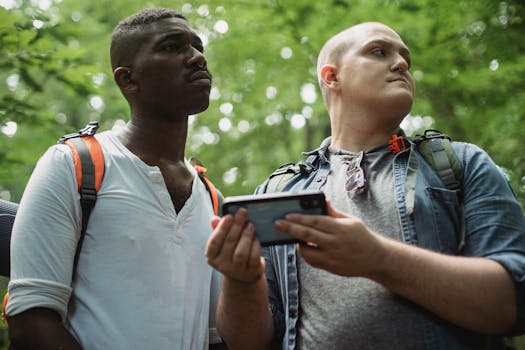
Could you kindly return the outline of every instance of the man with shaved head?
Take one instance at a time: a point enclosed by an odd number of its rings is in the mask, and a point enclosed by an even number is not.
[[[206,250],[208,262],[223,273],[222,290],[217,311],[218,328],[230,349],[504,349],[502,335],[524,332],[525,226],[521,209],[505,178],[487,154],[472,144],[454,142],[452,146],[464,169],[463,189],[455,190],[446,189],[436,172],[415,149],[400,127],[401,120],[410,112],[416,85],[410,73],[411,59],[409,49],[397,33],[383,23],[367,22],[350,27],[329,39],[319,54],[317,69],[319,82],[331,121],[331,136],[317,149],[306,154],[313,160],[282,187],[281,191],[322,190],[327,198],[328,216],[290,214],[274,223],[278,230],[307,243],[282,245],[261,248],[245,210],[212,220],[214,231]],[[257,193],[271,191],[271,177],[257,189]],[[464,229],[464,243],[459,237]]]
[[[15,349],[196,349],[208,349],[209,343],[221,342],[213,327],[218,276],[206,262],[204,255],[206,241],[211,233],[209,223],[213,210],[208,191],[185,156],[189,117],[208,108],[211,83],[202,41],[185,17],[172,9],[145,9],[120,22],[113,32],[110,53],[114,80],[130,106],[130,121],[122,128],[96,134],[104,153],[105,173],[96,204],[91,214],[76,266],[74,260],[80,233],[81,212],[72,157],[67,145],[52,146],[39,161],[21,202],[13,230],[11,276],[7,309],[10,339]]]

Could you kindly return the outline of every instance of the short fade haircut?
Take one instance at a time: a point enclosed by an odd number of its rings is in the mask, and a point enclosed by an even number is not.
[[[139,12],[124,19],[116,26],[111,35],[110,54],[111,65],[113,70],[120,66],[130,66],[133,59],[143,43],[136,34],[140,34],[145,27],[152,23],[168,18],[179,18],[188,21],[187,18],[175,10],[167,8],[148,8]]]

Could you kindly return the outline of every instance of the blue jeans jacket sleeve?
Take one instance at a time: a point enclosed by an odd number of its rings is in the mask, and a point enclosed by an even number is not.
[[[509,334],[517,334],[525,332],[525,226],[522,209],[501,169],[495,164],[486,152],[471,144],[453,142],[454,150],[463,164],[464,172],[463,192],[447,190],[440,182],[434,170],[419,157],[419,163],[416,187],[415,209],[413,215],[414,231],[409,233],[410,241],[419,246],[448,254],[487,258],[497,261],[508,271],[516,287],[518,310],[518,321]],[[465,225],[466,234],[464,249],[457,253],[459,233],[461,225]],[[464,213],[464,223],[459,214],[462,205]]]
[[[268,287],[269,307],[272,315],[274,326],[274,341],[278,342],[283,339],[286,329],[286,325],[282,295],[280,293],[280,285],[281,281],[278,277],[278,271],[276,271],[276,266],[278,266],[279,262],[275,260],[275,252],[269,247],[263,247],[262,254],[265,260],[265,274]],[[256,188],[255,194],[261,194],[266,192],[268,180]]]
[[[525,333],[525,228],[523,212],[511,189],[507,180],[499,169],[492,161],[486,153],[475,146],[464,147],[465,158],[470,160],[465,166],[465,190],[464,197],[465,215],[467,230],[466,244],[464,254],[466,256],[481,256],[497,261],[508,271],[516,286],[516,293],[518,305],[518,321],[511,333]]]
[[[286,328],[285,321],[284,308],[282,302],[282,298],[279,294],[280,288],[279,283],[272,259],[272,251],[268,248],[263,248],[262,254],[266,262],[266,269],[265,273],[268,285],[269,299],[269,307],[272,314],[274,325],[274,339],[282,340]]]

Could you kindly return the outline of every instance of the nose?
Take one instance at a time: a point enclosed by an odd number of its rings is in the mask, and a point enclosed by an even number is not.
[[[409,65],[407,61],[401,54],[397,54],[395,57],[395,60],[391,68],[392,71],[399,71],[402,73],[404,73],[408,71],[409,67]]]
[[[186,64],[195,68],[203,69],[207,67],[207,62],[205,57],[204,54],[195,48],[194,49],[193,47],[191,56],[188,58]]]

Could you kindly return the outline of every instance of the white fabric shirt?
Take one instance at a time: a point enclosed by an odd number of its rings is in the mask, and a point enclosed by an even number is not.
[[[66,325],[85,349],[207,349],[209,326],[213,337],[215,304],[219,286],[217,275],[212,279],[212,268],[206,263],[204,252],[206,241],[211,233],[210,218],[213,212],[209,194],[189,163],[188,167],[195,175],[191,195],[179,213],[175,211],[159,167],[147,165],[121,144],[111,131],[97,135],[104,152],[106,171],[95,208],[91,214],[76,271],[77,275],[72,285],[72,267],[81,226],[81,213],[71,152],[67,145],[52,146],[39,161],[24,193],[13,229],[11,252],[12,266],[7,314],[14,315],[33,307],[43,307],[55,310],[61,315]]]

